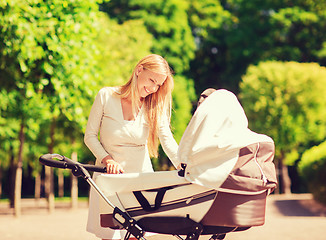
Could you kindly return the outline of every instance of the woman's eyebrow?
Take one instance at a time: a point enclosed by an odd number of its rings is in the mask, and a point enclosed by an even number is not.
[[[154,81],[155,84],[161,86],[163,85],[158,84],[156,80],[154,78],[150,78],[150,80]]]

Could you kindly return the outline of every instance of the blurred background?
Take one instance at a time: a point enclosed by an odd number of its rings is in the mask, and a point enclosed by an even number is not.
[[[49,211],[53,211],[55,199],[69,199],[72,208],[77,207],[78,197],[87,199],[89,188],[85,182],[72,176],[69,171],[43,167],[38,160],[39,156],[46,153],[58,153],[80,162],[93,164],[95,159],[83,142],[83,136],[89,112],[96,94],[103,86],[116,86],[126,82],[139,59],[150,53],[160,54],[167,59],[175,73],[175,88],[173,94],[173,107],[172,126],[175,138],[179,141],[193,113],[199,95],[205,88],[228,89],[237,95],[245,110],[252,130],[269,135],[274,139],[276,147],[275,163],[280,183],[274,194],[312,193],[315,199],[326,205],[326,0],[187,0],[112,0],[108,1],[94,0],[0,0],[0,201],[8,202],[17,217],[21,215],[21,198],[46,199]],[[162,150],[160,157],[152,160],[156,170],[168,170],[173,168]]]

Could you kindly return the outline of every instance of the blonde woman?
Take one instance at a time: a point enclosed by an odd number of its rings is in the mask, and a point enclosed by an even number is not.
[[[125,85],[117,87],[106,87],[101,89],[96,97],[90,112],[84,138],[85,143],[96,158],[96,164],[106,166],[109,174],[140,172],[152,172],[153,170],[150,157],[158,157],[158,146],[160,142],[165,152],[174,165],[178,167],[177,154],[178,146],[170,130],[171,94],[174,84],[172,73],[167,61],[161,56],[155,54],[151,54],[140,60],[136,66],[129,80]],[[100,222],[98,206],[99,197],[91,188],[90,199],[90,203],[87,230],[102,239],[122,239],[126,231],[114,230],[100,227]],[[100,138],[98,141],[98,133],[100,133]]]

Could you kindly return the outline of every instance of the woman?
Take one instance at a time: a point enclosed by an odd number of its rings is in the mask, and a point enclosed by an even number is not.
[[[120,173],[143,172],[153,172],[150,156],[154,157],[158,157],[158,143],[160,142],[165,152],[174,165],[178,166],[177,155],[178,145],[174,139],[169,126],[172,100],[171,94],[174,84],[171,70],[166,60],[162,57],[155,54],[151,54],[140,60],[136,66],[129,80],[125,85],[118,87],[106,87],[100,90],[96,97],[90,112],[84,139],[85,143],[95,156],[97,165],[103,165],[107,167],[107,173],[114,174]],[[114,230],[100,227],[99,211],[98,206],[99,197],[91,188],[89,214],[87,228],[88,231],[103,239],[122,239],[125,233],[124,231]],[[98,140],[98,134],[100,131],[100,140]]]

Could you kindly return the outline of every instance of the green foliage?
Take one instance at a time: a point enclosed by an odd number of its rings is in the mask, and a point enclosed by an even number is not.
[[[256,66],[250,66],[240,85],[241,92],[239,96],[249,119],[250,128],[259,132],[265,133],[274,139],[276,146],[276,155],[279,159],[289,156],[293,163],[293,151],[301,152],[314,142],[320,142],[324,140],[326,136],[326,74],[326,68],[322,67],[315,63],[277,62],[270,61],[260,63]]]
[[[101,76],[102,80],[99,84],[99,86],[108,86],[106,85],[117,86],[126,83],[130,76],[135,66],[140,59],[149,54],[152,46],[153,38],[144,25],[143,20],[130,20],[126,21],[122,24],[118,24],[115,20],[110,19],[107,14],[103,13],[101,15],[101,23],[103,30],[99,38],[99,42],[101,46],[101,54],[99,63],[103,71]]]
[[[173,93],[173,97],[174,101],[173,102],[172,119],[171,123],[176,141],[179,142],[192,116],[191,113],[193,107],[190,101],[186,101],[189,99],[192,101],[196,100],[195,97],[194,89],[192,85],[192,81],[181,76],[175,76],[175,87]]]
[[[232,14],[223,7],[220,1],[208,0],[191,0],[189,3],[188,19],[194,36],[196,41],[197,48],[195,54],[195,58],[191,63],[191,67],[189,73],[195,80],[196,93],[199,94],[208,87],[219,88],[227,86],[222,83],[221,75],[226,69],[230,56],[226,56],[227,44],[225,37],[227,36],[226,29],[225,28],[232,23]],[[230,78],[228,78],[228,85],[231,86]]]
[[[326,26],[326,17],[325,13],[326,7],[325,2],[321,1],[317,3],[314,1],[302,1],[298,1],[299,4],[281,8],[276,12],[271,12],[270,16],[270,20],[272,27],[271,35],[274,42],[274,57],[280,60],[314,61],[318,61],[325,64],[326,60],[320,53],[320,51],[324,51],[322,45],[325,40],[325,34],[323,30]]]
[[[326,7],[325,0],[319,1],[302,0],[282,1],[268,0],[264,1],[252,0],[229,0],[223,1],[200,0],[191,2],[194,10],[199,5],[199,10],[189,12],[196,16],[192,17],[190,14],[193,33],[200,44],[196,52],[196,57],[191,66],[191,73],[196,81],[197,94],[207,87],[224,88],[238,92],[238,84],[249,65],[268,60],[310,62],[317,62],[325,66],[326,62],[325,54],[326,24]]]
[[[87,97],[91,94],[92,84],[88,84],[96,79],[96,59],[99,52],[94,41],[97,36],[99,27],[96,12],[98,7],[96,1],[69,1],[55,0],[46,2],[39,0],[31,1],[13,1],[3,2],[1,6],[2,17],[0,18],[1,32],[1,40],[0,51],[2,59],[1,71],[2,85],[10,89],[19,89],[22,95],[31,98],[37,92],[44,92],[52,103],[52,114],[58,115],[60,110],[71,121],[79,121],[84,126],[86,121],[83,112],[83,107],[87,102]]]
[[[109,14],[110,18],[116,19],[120,24],[132,19],[141,19],[146,27],[148,32],[152,34],[153,38],[153,42],[151,50],[154,53],[164,56],[168,61],[176,72],[180,74],[184,71],[189,69],[189,61],[194,57],[195,43],[188,22],[187,15],[188,3],[184,0],[147,0],[149,1],[133,0],[124,1],[118,0],[111,0],[107,3],[102,4],[102,9]]]
[[[38,157],[48,151],[48,146],[50,142],[50,122],[54,119],[65,118],[68,124],[64,125],[56,125],[57,129],[67,128],[66,134],[80,136],[86,125],[87,113],[84,109],[89,109],[90,104],[101,69],[97,66],[99,51],[97,40],[101,27],[99,20],[98,1],[87,1],[77,0],[73,1],[55,0],[45,2],[41,0],[30,0],[26,1],[0,1],[0,56],[1,60],[0,69],[0,85],[1,89],[0,98],[5,105],[1,105],[0,126],[0,140],[1,146],[0,155],[3,156],[7,153],[17,156],[19,145],[18,136],[20,123],[25,126],[24,167],[31,166],[36,172],[40,170],[38,161]],[[6,162],[12,157],[7,155],[2,162]]]
[[[217,30],[223,27],[223,24],[229,19],[230,15],[229,11],[225,11],[219,1],[211,0],[190,0],[189,5],[188,16],[190,25],[192,28],[197,39],[198,48],[200,48],[202,41],[207,40],[211,38],[210,33],[213,30]]]
[[[19,147],[18,135],[20,124],[18,119],[13,117],[10,113],[12,110],[10,104],[16,101],[14,92],[7,92],[6,90],[2,89],[0,92],[0,137],[0,167],[3,169],[9,169],[9,160],[13,153],[13,149],[17,150]]]
[[[312,148],[304,152],[301,160],[298,165],[299,171],[301,175],[307,183],[309,191],[314,194],[314,198],[322,203],[326,204],[326,142],[324,142],[319,145]]]
[[[31,145],[39,136],[40,127],[39,122],[46,120],[48,115],[42,116],[42,113],[47,112],[43,110],[50,106],[44,100],[41,93],[35,94],[31,97],[26,97],[22,96],[20,91],[14,90],[8,91],[5,89],[0,90],[0,99],[3,104],[0,108],[0,156],[2,160],[0,165],[3,169],[7,169],[10,165],[9,161],[11,157],[15,157],[17,156],[20,145],[18,137],[21,123],[23,122],[25,126],[25,143],[24,150],[26,154],[26,159],[28,162],[37,160],[39,158],[29,158],[28,154],[34,150],[39,153],[41,145]],[[26,163],[23,167],[27,167]]]

